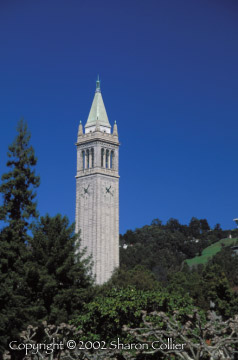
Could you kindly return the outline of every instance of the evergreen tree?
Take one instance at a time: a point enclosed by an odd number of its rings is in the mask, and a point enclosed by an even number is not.
[[[8,340],[16,337],[23,324],[26,322],[27,318],[26,306],[27,302],[26,296],[25,265],[27,257],[26,244],[29,238],[27,233],[32,219],[37,216],[36,205],[34,199],[36,195],[34,190],[39,184],[39,177],[35,175],[34,167],[36,164],[36,159],[33,148],[29,145],[30,135],[25,122],[21,120],[18,125],[17,129],[18,133],[13,143],[9,147],[7,166],[10,170],[2,176],[2,182],[0,186],[0,191],[3,197],[3,203],[0,207],[0,219],[1,223],[0,238],[0,281],[1,285],[0,294],[0,353],[3,348],[6,348]]]
[[[9,146],[7,167],[9,167],[9,172],[2,175],[2,183],[0,187],[0,191],[3,195],[3,204],[0,208],[0,220],[4,221],[12,231],[15,236],[25,243],[27,231],[29,229],[30,219],[37,217],[36,202],[33,201],[36,196],[34,189],[39,186],[39,176],[35,175],[34,167],[36,164],[37,160],[35,156],[33,147],[29,145],[30,138],[31,136],[27,128],[27,124],[22,120],[20,120],[17,128],[18,134],[12,145]]]
[[[33,237],[30,241],[31,253],[31,264],[28,273],[27,279],[31,292],[28,296],[31,300],[32,307],[31,310],[33,319],[44,319],[51,323],[58,323],[67,321],[71,316],[79,313],[83,303],[86,301],[88,294],[88,289],[92,281],[89,275],[89,260],[81,257],[85,254],[80,251],[78,237],[74,232],[74,224],[70,225],[68,219],[59,215],[52,217],[48,215],[40,219],[39,223],[33,228]]]

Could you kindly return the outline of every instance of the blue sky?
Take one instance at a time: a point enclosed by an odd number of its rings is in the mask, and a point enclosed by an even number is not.
[[[73,222],[75,210],[76,138],[79,121],[86,122],[94,94],[96,76],[100,75],[103,98],[111,124],[117,119],[120,143],[120,233],[148,224],[157,217],[165,222],[171,217],[177,218],[181,223],[188,223],[192,216],[207,218],[210,225],[221,224],[223,228],[234,228],[233,218],[238,216],[238,173],[237,158],[238,140],[238,2],[234,0],[129,0],[83,0],[12,1],[0,0],[0,173],[5,171],[7,148],[14,138],[17,121],[23,116],[28,123],[38,161],[37,171],[41,178],[41,184],[38,190],[38,207],[41,215],[61,213],[67,215]]]

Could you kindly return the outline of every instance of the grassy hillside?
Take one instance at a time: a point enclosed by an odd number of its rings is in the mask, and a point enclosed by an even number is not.
[[[226,239],[222,239],[215,243],[209,246],[202,251],[202,255],[201,256],[197,256],[191,259],[187,259],[186,262],[189,266],[191,266],[201,264],[206,264],[208,261],[210,259],[217,253],[221,250],[222,245],[227,246],[234,244],[238,241],[238,238],[224,238]]]

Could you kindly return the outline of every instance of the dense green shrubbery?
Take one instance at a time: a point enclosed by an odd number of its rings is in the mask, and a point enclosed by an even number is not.
[[[157,311],[162,311],[171,316],[176,310],[180,318],[192,311],[194,306],[190,297],[186,295],[181,295],[178,293],[170,293],[164,289],[156,290],[139,290],[134,287],[128,287],[123,289],[111,287],[111,289],[101,290],[90,303],[86,304],[82,310],[82,314],[74,319],[72,322],[83,334],[82,340],[92,339],[93,340],[103,340],[107,342],[119,338],[123,341],[128,341],[127,336],[123,331],[123,325],[131,327],[138,327],[142,321],[142,309],[148,312]]]

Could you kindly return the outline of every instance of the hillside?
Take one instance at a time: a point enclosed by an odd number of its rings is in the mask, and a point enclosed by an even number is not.
[[[228,237],[229,231],[223,231],[218,224],[212,230],[206,219],[198,219],[193,217],[188,225],[180,224],[178,220],[170,218],[164,226],[159,219],[154,219],[150,225],[146,225],[133,231],[129,230],[123,235],[120,236],[120,265],[126,267],[129,271],[138,265],[143,266],[154,274],[157,280],[166,283],[169,275],[179,270],[186,259],[193,259],[197,254],[201,254],[209,245],[214,244],[227,237]],[[234,238],[238,236],[234,234]]]
[[[191,259],[188,259],[184,261],[190,266],[195,266],[201,264],[206,264],[208,261],[210,259],[222,249],[222,246],[229,246],[238,242],[238,238],[224,238],[209,246],[204,249],[201,256],[197,256]]]

